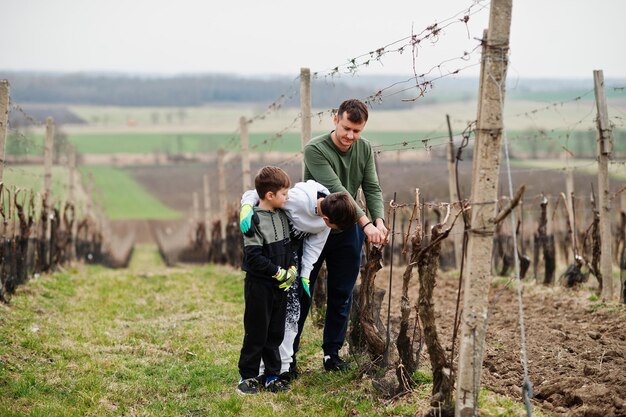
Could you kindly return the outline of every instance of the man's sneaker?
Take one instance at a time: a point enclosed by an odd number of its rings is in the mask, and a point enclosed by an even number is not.
[[[329,355],[324,355],[324,369],[327,371],[344,371],[349,370],[350,366],[347,362],[343,361],[339,356],[335,354]]]
[[[288,382],[278,377],[268,377],[264,387],[268,391],[275,393],[286,391],[290,388]]]
[[[241,394],[257,394],[259,390],[259,382],[257,378],[250,378],[246,379],[241,379],[237,387],[237,392]]]

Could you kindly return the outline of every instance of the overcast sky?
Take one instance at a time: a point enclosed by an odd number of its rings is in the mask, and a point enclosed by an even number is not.
[[[477,76],[479,55],[477,50],[464,60],[459,58],[474,49],[483,29],[488,26],[489,2],[468,0],[327,1],[255,0],[0,0],[0,70],[132,72],[155,75],[170,75],[196,73],[228,73],[247,76],[275,74],[297,76],[302,66],[322,74],[378,48],[390,45],[386,50],[392,51],[405,44],[412,33],[421,33],[428,25],[452,23],[440,33],[436,41],[426,40],[420,42],[415,63],[417,73],[445,74],[461,68],[459,75]],[[626,0],[513,0],[509,75],[522,78],[543,77],[591,78],[593,69],[603,69],[605,78],[626,78],[626,50],[622,44],[626,39]],[[366,67],[359,67],[359,74],[413,74],[413,53],[408,49],[403,53],[391,52]],[[458,22],[469,8],[472,14],[467,25]]]

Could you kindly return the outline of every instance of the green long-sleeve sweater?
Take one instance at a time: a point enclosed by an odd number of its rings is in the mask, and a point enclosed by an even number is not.
[[[312,179],[322,184],[332,192],[347,191],[355,200],[360,186],[364,193],[367,205],[373,221],[378,218],[384,219],[384,212],[382,194],[377,175],[372,147],[368,141],[362,138],[355,141],[347,152],[341,152],[332,141],[330,133],[310,139],[304,149],[304,160],[305,164],[304,181]],[[357,203],[357,214],[360,218],[364,213]]]

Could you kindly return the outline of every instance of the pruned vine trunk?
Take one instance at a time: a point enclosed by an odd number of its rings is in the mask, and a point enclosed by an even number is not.
[[[397,375],[401,390],[406,391],[410,389],[414,384],[411,376],[418,367],[418,360],[422,345],[421,328],[418,336],[414,331],[415,337],[420,336],[416,353],[413,348],[415,341],[409,334],[410,328],[410,315],[412,308],[408,294],[408,290],[413,271],[413,267],[417,264],[418,259],[418,255],[422,247],[421,209],[419,207],[419,190],[416,190],[416,202],[414,209],[416,224],[416,228],[411,240],[412,250],[409,262],[403,274],[403,281],[401,303],[401,317],[400,328],[396,343],[399,355],[400,363],[397,369]],[[419,326],[419,317],[415,318],[415,326]],[[411,222],[414,216],[412,214]]]
[[[373,301],[375,297],[375,293],[376,289],[375,284],[376,273],[382,268],[382,248],[377,246],[372,246],[370,250],[368,260],[362,270],[361,279],[361,289],[359,295],[359,302],[361,309],[359,321],[363,334],[366,350],[369,354],[372,360],[376,362],[381,358],[385,351],[386,343],[376,327],[376,321],[374,317],[375,309]]]
[[[445,352],[438,338],[435,319],[435,310],[433,302],[433,291],[436,284],[439,257],[441,246],[441,241],[437,242],[437,238],[442,234],[442,224],[440,223],[432,228],[431,240],[435,243],[428,248],[418,260],[419,280],[420,284],[419,295],[419,302],[420,318],[423,325],[425,342],[430,358],[433,376],[433,384],[431,405],[436,406],[439,402],[451,403],[453,383],[451,379],[451,367],[446,357]]]

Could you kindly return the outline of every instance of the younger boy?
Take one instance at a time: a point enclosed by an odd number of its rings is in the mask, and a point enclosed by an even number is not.
[[[255,179],[255,188],[260,198],[259,205],[253,209],[257,221],[253,233],[244,236],[244,252],[242,268],[246,272],[244,294],[245,301],[244,324],[245,332],[238,365],[241,378],[237,388],[239,393],[256,394],[262,379],[258,378],[261,358],[265,365],[264,389],[274,392],[287,390],[288,385],[278,378],[281,366],[279,347],[284,337],[287,291],[296,279],[296,271],[289,233],[289,221],[283,209],[287,200],[290,183],[288,175],[278,167],[266,166],[260,170]]]
[[[354,226],[357,216],[356,206],[347,192],[330,193],[327,188],[312,180],[308,181],[296,183],[289,191],[289,198],[284,207],[286,213],[290,220],[292,244],[300,254],[299,275],[301,279],[294,282],[287,294],[287,308],[284,338],[280,346],[280,353],[282,363],[280,377],[283,381],[288,382],[297,377],[296,364],[296,353],[299,347],[298,328],[301,305],[300,301],[301,297],[310,297],[308,285],[308,278],[322,251],[331,229],[347,229]],[[250,190],[243,194],[241,202],[240,229],[245,234],[253,231],[256,220],[252,220],[253,214],[252,207],[260,200],[255,190]],[[265,372],[262,367],[259,373]]]

